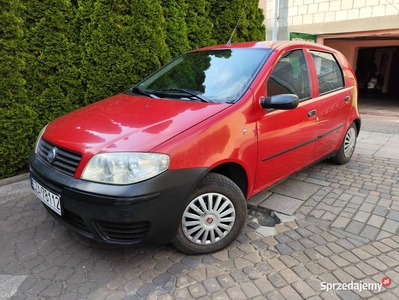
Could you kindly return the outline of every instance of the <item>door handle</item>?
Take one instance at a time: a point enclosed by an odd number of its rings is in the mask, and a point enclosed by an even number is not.
[[[350,100],[350,96],[346,96],[344,99],[346,103],[347,102]]]
[[[312,117],[316,115],[317,111],[316,109],[312,109],[314,110],[310,110],[308,113],[308,117]]]

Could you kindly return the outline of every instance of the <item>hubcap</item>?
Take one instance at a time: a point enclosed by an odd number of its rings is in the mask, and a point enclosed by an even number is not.
[[[224,195],[217,193],[206,193],[197,197],[189,203],[183,214],[182,221],[182,228],[185,235],[191,242],[202,245],[208,245],[213,244],[221,240],[227,236],[231,230],[234,224],[236,216],[234,207],[231,201]]]
[[[347,158],[351,156],[353,152],[355,147],[356,137],[356,132],[354,128],[350,128],[346,134],[344,142],[344,154]]]

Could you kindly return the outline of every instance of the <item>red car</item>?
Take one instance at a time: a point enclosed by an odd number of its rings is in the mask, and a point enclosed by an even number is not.
[[[357,85],[354,73],[344,56],[335,50],[315,43],[287,42],[252,42],[208,47],[183,54],[125,92],[72,112],[49,123],[41,132],[29,158],[32,188],[51,214],[71,229],[91,239],[118,245],[146,245],[172,242],[180,250],[190,254],[200,254],[220,250],[236,239],[245,223],[247,214],[246,201],[254,195],[311,164],[327,158],[338,164],[348,163],[353,153],[361,123],[357,106]]]

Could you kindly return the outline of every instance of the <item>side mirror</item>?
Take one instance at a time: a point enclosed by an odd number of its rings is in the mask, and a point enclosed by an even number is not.
[[[297,95],[291,94],[281,94],[279,95],[275,95],[270,97],[262,98],[261,101],[261,106],[266,109],[282,109],[284,110],[293,109],[297,107],[299,103],[299,99]]]

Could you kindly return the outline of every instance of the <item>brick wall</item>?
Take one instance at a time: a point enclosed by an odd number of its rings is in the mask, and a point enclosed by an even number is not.
[[[309,25],[305,27],[308,31],[313,28],[310,33],[319,33],[317,27],[321,24],[354,21],[347,24],[353,24],[354,28],[345,28],[349,31],[360,31],[366,22],[371,23],[375,22],[376,30],[385,29],[387,28],[381,28],[379,17],[387,17],[399,19],[399,0],[279,0],[279,28],[283,30],[278,34],[285,39],[290,27],[300,28],[303,25]],[[274,0],[262,0],[259,6],[265,10],[266,26],[268,30],[272,30],[274,6]],[[331,27],[331,33],[335,30]],[[374,20],[369,18],[376,18]]]
[[[280,0],[280,15],[279,22],[288,25],[313,24],[363,18],[367,18],[392,15],[397,15],[399,8],[399,1],[393,4],[389,4],[389,0],[385,1],[375,0],[330,0]],[[267,8],[266,12],[267,16],[273,16],[273,10],[274,0],[267,0],[266,6]]]

